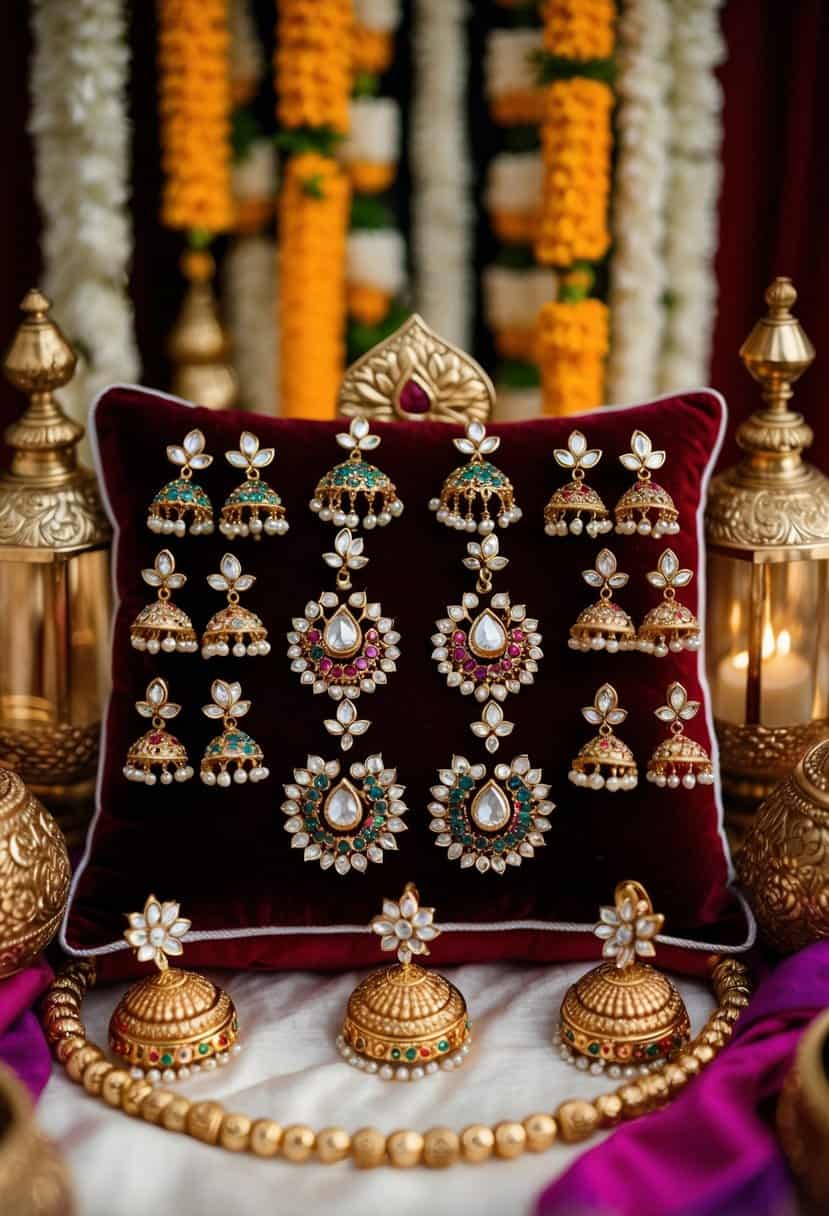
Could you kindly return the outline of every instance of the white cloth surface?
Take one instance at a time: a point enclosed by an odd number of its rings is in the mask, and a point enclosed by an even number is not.
[[[229,989],[239,1011],[241,1051],[227,1066],[174,1085],[192,1100],[217,1099],[230,1111],[322,1128],[374,1126],[387,1133],[402,1127],[422,1130],[441,1124],[459,1130],[468,1123],[520,1119],[539,1111],[551,1111],[567,1097],[593,1097],[617,1084],[605,1077],[594,1078],[562,1062],[550,1042],[565,989],[586,969],[584,963],[551,967],[483,965],[446,969],[445,974],[463,991],[471,1012],[473,1049],[462,1068],[411,1082],[388,1082],[352,1069],[338,1056],[334,1043],[347,999],[361,975],[220,973],[212,977]],[[41,1127],[57,1141],[73,1173],[79,1216],[258,1216],[269,1211],[284,1216],[367,1216],[394,1211],[395,1216],[500,1216],[529,1214],[540,1189],[562,1170],[586,1147],[557,1144],[545,1153],[437,1171],[423,1169],[359,1171],[348,1162],[327,1166],[312,1161],[303,1165],[233,1154],[132,1119],[92,1098],[56,1069],[37,1108]],[[125,986],[92,991],[84,1003],[83,1017],[91,1040],[105,1047],[109,1017]],[[679,980],[695,1034],[714,1002],[704,983]]]

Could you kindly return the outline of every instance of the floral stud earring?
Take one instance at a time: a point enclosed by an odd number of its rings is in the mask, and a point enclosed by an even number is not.
[[[587,439],[581,431],[576,430],[569,435],[566,449],[555,449],[554,458],[559,466],[571,471],[571,481],[554,491],[544,510],[545,535],[552,536],[580,535],[584,530],[591,538],[611,531],[613,526],[606,506],[598,494],[584,482],[585,471],[596,467],[602,456],[601,450],[588,448]]]
[[[212,463],[213,457],[204,452],[205,442],[204,434],[198,429],[192,429],[185,437],[181,445],[171,445],[166,448],[168,461],[180,468],[180,476],[162,487],[150,504],[147,522],[148,528],[155,533],[183,537],[189,528],[190,535],[207,535],[213,532],[213,514],[211,502],[204,490],[191,479],[193,471],[206,470]]]
[[[264,766],[262,750],[254,740],[237,726],[237,719],[249,713],[250,701],[241,699],[241,685],[237,682],[232,683],[216,679],[211,686],[212,703],[202,708],[203,715],[212,719],[223,719],[223,732],[207,745],[201,761],[200,776],[203,783],[208,786],[230,787],[232,781],[242,785],[249,780],[254,783],[264,780],[269,776],[269,770]]]
[[[175,560],[170,550],[164,549],[157,554],[153,567],[142,570],[142,578],[146,584],[157,589],[157,600],[143,608],[130,626],[130,641],[133,648],[156,655],[160,651],[167,652],[193,653],[199,648],[190,617],[170,601],[171,592],[180,589],[187,581],[185,575],[175,571]]]
[[[272,463],[275,453],[274,448],[260,448],[259,439],[249,431],[243,431],[240,437],[239,450],[225,452],[226,460],[233,468],[245,470],[246,480],[228,496],[222,508],[219,530],[228,538],[252,536],[257,541],[263,533],[269,536],[285,534],[289,528],[280,496],[260,478],[260,471]]]
[[[357,1069],[388,1080],[413,1081],[461,1066],[472,1047],[466,1002],[458,989],[441,975],[418,962],[430,953],[429,947],[443,931],[434,923],[434,909],[421,906],[416,886],[408,882],[399,900],[384,900],[381,914],[372,920],[370,930],[380,938],[381,950],[397,954],[397,964],[374,972],[360,982],[350,996],[337,1048],[345,1060]]]
[[[242,573],[241,563],[233,554],[227,553],[221,559],[219,572],[207,575],[207,581],[213,590],[227,592],[228,605],[210,618],[203,635],[201,653],[205,659],[217,656],[226,657],[231,653],[236,657],[267,655],[271,648],[267,638],[267,631],[259,616],[239,604],[239,593],[249,590],[256,581],[255,576]]]
[[[651,440],[643,431],[635,430],[631,437],[631,451],[623,454],[619,458],[624,468],[637,474],[637,482],[622,495],[615,507],[616,532],[623,535],[638,533],[658,539],[664,535],[673,535],[679,532],[678,513],[671,497],[665,489],[652,480],[651,471],[663,467],[667,455],[664,450],[653,451]]]
[[[637,766],[631,749],[615,735],[612,728],[622,723],[627,717],[627,711],[619,707],[617,692],[612,685],[605,683],[598,689],[592,706],[582,708],[582,714],[588,723],[599,727],[598,734],[586,743],[573,760],[568,779],[577,786],[593,790],[606,788],[609,792],[628,791],[636,787],[638,780]]]
[[[713,767],[709,755],[701,745],[684,735],[684,724],[695,717],[700,707],[700,702],[688,700],[686,689],[677,681],[668,686],[666,704],[654,710],[656,718],[670,726],[670,735],[656,749],[649,760],[646,773],[647,780],[660,788],[678,789],[681,785],[690,791],[697,785],[711,785],[714,781]]]
[[[387,525],[393,517],[399,517],[404,508],[394,485],[385,473],[365,460],[363,453],[376,449],[381,443],[380,437],[370,433],[369,422],[363,417],[356,417],[351,420],[348,431],[336,434],[337,444],[349,451],[349,458],[330,469],[318,483],[308,507],[324,522],[331,522],[338,527],[357,528],[361,522],[366,529]],[[357,508],[364,512],[361,518]]]
[[[637,644],[640,651],[662,658],[670,651],[677,653],[685,650],[696,651],[700,648],[702,637],[699,624],[693,612],[675,599],[675,588],[687,586],[693,578],[693,572],[689,569],[681,569],[676,555],[670,548],[661,554],[657,564],[657,570],[648,572],[647,579],[652,586],[663,591],[663,600],[647,613],[639,629]]]
[[[610,550],[602,549],[598,555],[593,569],[583,571],[582,576],[587,585],[599,590],[599,600],[583,609],[570,631],[569,648],[583,652],[605,650],[610,653],[636,649],[636,632],[631,618],[612,598],[613,592],[626,586],[629,580],[627,574],[618,572],[616,558]]]
[[[484,458],[498,449],[501,440],[494,436],[487,436],[485,426],[477,420],[468,423],[465,437],[453,439],[454,446],[469,458],[468,462],[453,471],[445,480],[440,497],[431,499],[428,507],[436,513],[437,521],[448,527],[486,535],[494,530],[496,518],[501,528],[516,522],[523,516],[515,501],[513,486],[504,473]],[[475,520],[479,510],[481,520]],[[490,510],[494,506],[494,519]]]
[[[179,715],[181,706],[169,701],[167,682],[157,677],[151,681],[146,690],[146,700],[136,702],[135,706],[141,716],[152,719],[152,729],[140,737],[129,749],[123,773],[127,780],[152,786],[157,780],[155,769],[159,769],[158,778],[162,784],[169,785],[175,780],[181,783],[193,777],[193,769],[189,764],[186,750],[182,743],[166,730],[166,722]]]

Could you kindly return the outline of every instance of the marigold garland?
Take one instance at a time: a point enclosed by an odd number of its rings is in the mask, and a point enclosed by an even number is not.
[[[230,127],[231,99],[229,28],[226,0],[160,0],[158,7],[159,112],[163,170],[165,174],[161,212],[161,220],[167,227],[216,233],[228,230],[233,222]]]
[[[352,0],[278,0],[277,40],[274,61],[278,119],[283,129],[322,128],[344,135],[348,128],[348,102],[351,79],[350,51],[352,32]]]
[[[546,414],[566,415],[586,412],[596,407],[603,400],[604,364],[609,342],[609,310],[603,302],[593,297],[575,301],[552,301],[542,306],[538,320],[538,352],[542,371],[543,409]]]
[[[609,58],[613,52],[615,9],[614,0],[542,0],[541,13],[544,24],[544,47],[552,56],[586,61]]]

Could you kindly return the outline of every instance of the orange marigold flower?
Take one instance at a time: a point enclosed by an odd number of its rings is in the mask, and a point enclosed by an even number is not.
[[[277,40],[274,61],[278,120],[284,129],[303,127],[327,127],[344,134],[348,127],[348,103],[351,81],[350,51],[352,31],[352,6],[350,0],[278,0]]]
[[[572,302],[558,301],[545,304],[538,314],[537,348],[541,372],[543,408],[546,414],[565,415],[589,411],[599,406],[603,400],[605,360],[609,343],[609,313],[606,305],[594,297]]]
[[[584,60],[609,58],[613,54],[614,38],[615,6],[612,0],[542,0],[541,11],[543,26],[544,48],[554,56]]]

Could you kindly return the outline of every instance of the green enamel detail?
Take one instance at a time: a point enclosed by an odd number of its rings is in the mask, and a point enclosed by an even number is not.
[[[160,489],[153,499],[153,503],[157,504],[174,503],[181,503],[186,506],[195,505],[205,508],[212,513],[211,504],[204,490],[199,486],[188,480],[181,478],[168,483]]]
[[[468,776],[462,776],[459,780],[458,785],[461,790],[469,790],[474,785],[472,778]]]
[[[392,1059],[397,1060],[401,1058],[401,1052],[399,1048],[391,1048],[390,1054]]]
[[[169,1053],[165,1053],[161,1058],[161,1064],[165,1066],[170,1066],[174,1063],[173,1058]]]
[[[380,470],[367,462],[348,460],[334,467],[319,484],[321,489],[327,488],[350,489],[354,490],[369,489],[373,491],[385,489],[389,484],[388,477]]]
[[[314,778],[314,786],[320,790],[325,790],[329,785],[328,779],[323,773]]]
[[[413,1048],[409,1048],[405,1054],[407,1060],[412,1061],[417,1058],[417,1051]]]
[[[224,506],[228,507],[237,505],[266,506],[281,506],[281,500],[278,494],[269,486],[265,483],[260,481],[249,481],[236,488],[226,499]]]
[[[587,1049],[589,1053],[595,1055],[600,1051],[599,1044],[594,1042],[594,1043],[589,1044]]]
[[[441,1039],[437,1045],[440,1052],[445,1052],[449,1050],[449,1043],[446,1039]]]
[[[201,1055],[206,1055],[209,1051],[209,1045],[206,1043],[201,1043],[198,1047],[198,1053]]]
[[[501,471],[495,466],[488,462],[471,462],[458,470],[450,477],[449,482],[450,486],[460,489],[465,489],[472,485],[478,485],[493,489],[499,489],[504,486],[506,479]]]

